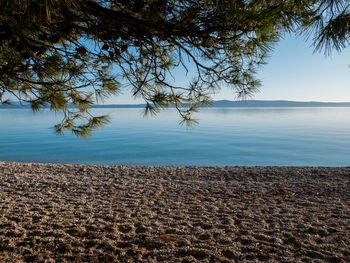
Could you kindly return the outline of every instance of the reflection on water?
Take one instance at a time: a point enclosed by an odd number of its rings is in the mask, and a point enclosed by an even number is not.
[[[60,115],[45,111],[34,115],[29,109],[0,109],[0,160],[7,161],[75,163],[102,164],[157,165],[269,165],[345,166],[350,164],[350,122],[349,118],[350,108],[205,108],[196,116],[201,123],[191,131],[177,124],[181,120],[174,109],[167,110],[155,117],[143,117],[142,109],[93,109],[95,115],[109,114],[113,122],[101,130],[97,130],[90,139],[81,139],[69,134],[65,136],[55,136],[51,127],[60,120]]]

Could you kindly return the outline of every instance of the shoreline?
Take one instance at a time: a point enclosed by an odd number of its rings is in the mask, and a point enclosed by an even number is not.
[[[211,165],[140,165],[118,164],[98,164],[78,163],[44,162],[37,161],[33,162],[21,161],[0,161],[0,166],[4,164],[10,164],[27,165],[31,166],[32,165],[46,165],[50,166],[54,165],[65,166],[76,166],[97,167],[114,168],[119,167],[142,168],[220,168],[279,168],[286,168],[290,169],[297,168],[295,169],[303,168],[301,169],[308,168],[319,168],[323,169],[324,168],[329,169],[327,168],[334,169],[346,169],[350,168],[350,164],[345,166],[344,166],[316,165],[306,166],[308,165],[217,165],[219,166]]]
[[[213,167],[185,166],[149,166],[53,164],[6,162],[0,162],[0,261],[9,262],[119,262],[254,262],[258,261],[279,262],[350,262],[350,167],[222,166]]]

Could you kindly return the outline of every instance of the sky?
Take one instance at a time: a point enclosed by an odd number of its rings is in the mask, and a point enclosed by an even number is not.
[[[335,51],[329,56],[325,56],[324,53],[314,53],[314,49],[310,41],[306,41],[303,37],[298,37],[291,35],[286,37],[277,43],[266,64],[258,71],[257,78],[263,82],[259,92],[255,94],[252,99],[261,100],[282,100],[305,101],[344,102],[350,102],[350,48],[345,49],[340,53]],[[135,100],[127,90],[123,90],[121,95],[105,100],[104,104],[133,104],[142,103],[142,100]],[[213,96],[214,100],[235,100],[235,95],[232,90],[226,87],[221,87],[221,92]],[[185,77],[181,74],[176,74],[175,79],[178,84],[185,83]]]
[[[334,50],[330,56],[325,56],[323,52],[319,53],[315,53],[310,41],[306,42],[304,38],[298,38],[290,36],[280,42],[276,47],[272,55],[268,60],[268,64],[263,67],[258,76],[262,81],[262,86],[259,93],[254,97],[257,99],[270,100],[284,99],[283,100],[339,102],[350,101],[350,49],[348,48],[339,53]]]

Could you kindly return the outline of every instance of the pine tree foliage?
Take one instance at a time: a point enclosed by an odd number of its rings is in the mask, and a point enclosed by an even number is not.
[[[309,24],[309,30],[306,30],[306,33],[313,38],[316,49],[317,52],[323,50],[325,54],[329,54],[333,50],[340,51],[349,46],[350,42],[350,1],[346,0],[324,0],[319,2],[318,0],[313,11],[314,12]]]
[[[307,32],[313,36],[318,49],[341,49],[349,45],[349,1],[331,0],[314,1],[304,0],[249,0],[190,1],[176,0],[0,0],[0,100],[5,104],[9,95],[21,101],[30,103],[34,112],[46,107],[64,113],[63,121],[55,126],[57,134],[69,130],[78,136],[87,137],[95,129],[108,122],[108,116],[92,116],[89,110],[93,103],[118,93],[121,87],[132,89],[133,96],[143,99],[146,105],[145,112],[154,114],[169,106],[175,107],[186,124],[193,122],[192,114],[201,105],[210,103],[212,94],[220,90],[220,86],[230,86],[240,99],[249,96],[259,87],[259,81],[253,77],[257,69],[265,60],[275,43],[284,33],[294,31]],[[179,68],[193,77],[186,86],[175,86],[172,71]]]

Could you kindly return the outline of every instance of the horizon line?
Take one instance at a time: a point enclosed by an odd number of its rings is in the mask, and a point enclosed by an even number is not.
[[[248,100],[232,100],[222,99],[220,100],[213,100],[212,103],[219,102],[229,102],[236,103],[253,102],[251,101],[258,102],[281,102],[300,103],[324,103],[339,104],[350,103],[350,101],[324,101],[308,100],[304,101],[294,100],[281,99],[271,100],[256,100],[252,99]],[[131,105],[129,106],[136,105],[144,105],[147,103],[111,103],[107,104],[101,103],[97,103],[99,104],[92,104],[95,105]]]

